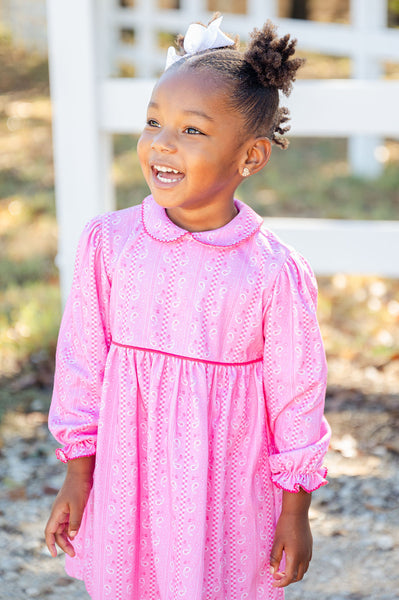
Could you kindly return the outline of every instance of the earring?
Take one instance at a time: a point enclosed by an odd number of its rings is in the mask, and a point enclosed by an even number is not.
[[[248,168],[246,167],[245,166],[242,172],[242,176],[244,177],[248,177],[251,174]]]

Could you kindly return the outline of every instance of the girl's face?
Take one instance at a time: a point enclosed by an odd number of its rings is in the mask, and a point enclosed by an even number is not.
[[[228,90],[223,81],[216,82],[215,75],[211,72],[181,69],[165,73],[155,87],[148,107],[147,122],[138,144],[138,155],[145,178],[156,202],[166,209],[171,219],[181,227],[192,230],[214,229],[223,225],[233,218],[235,211],[233,201],[235,190],[242,180],[240,171],[247,155],[241,115],[229,108],[227,101]]]

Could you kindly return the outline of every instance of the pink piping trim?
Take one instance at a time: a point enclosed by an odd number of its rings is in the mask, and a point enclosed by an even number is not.
[[[311,493],[328,484],[328,481],[323,481],[316,487],[311,489],[307,489],[305,486],[300,483],[298,483],[294,484],[294,489],[288,489],[283,486],[277,482],[273,481],[274,484],[281,490],[293,493],[299,493],[300,489],[301,488],[308,493]],[[322,477],[326,477],[328,471],[326,467],[323,467],[324,471]]]
[[[236,242],[232,244],[224,245],[214,244],[210,242],[205,242],[201,240],[196,238],[195,235],[191,234],[194,240],[206,246],[210,246],[218,248],[226,248],[224,249],[236,247],[247,241],[247,240],[260,230],[263,224],[259,224],[259,226],[244,237]]]
[[[83,454],[81,455],[68,458],[62,449],[56,449],[55,452],[57,458],[62,462],[66,464],[68,462],[75,459],[85,457],[92,456],[96,454],[96,451],[93,452],[88,454]]]
[[[152,235],[147,228],[145,223],[144,212],[144,201],[141,206],[141,215],[143,227],[146,233],[154,240],[159,242],[160,241],[165,243],[169,243],[177,241],[179,239],[188,233],[190,233],[183,230],[181,234],[174,238],[165,240],[160,238],[158,238]]]
[[[259,232],[262,227],[262,223],[259,223],[257,227],[243,238],[231,244],[223,245],[208,243],[196,238],[193,232],[187,231],[182,229],[182,233],[171,239],[166,239],[158,238],[150,233],[145,223],[144,212],[144,201],[141,206],[141,214],[143,227],[147,235],[157,242],[170,243],[174,242],[178,240],[187,235],[189,235],[196,241],[206,246],[210,246],[220,248],[231,248],[239,245],[251,237],[256,233]],[[225,364],[224,362],[219,364]]]
[[[301,488],[308,493],[311,493],[324,486],[328,484],[328,482],[326,481],[321,483],[316,487],[309,490],[301,484],[295,484],[294,489],[289,489],[284,487],[278,483],[274,482],[275,486],[282,490],[293,493],[299,493],[300,489]]]
[[[244,366],[263,361],[263,358],[260,358],[244,362],[231,363],[225,362],[209,361],[211,360],[200,359],[169,353],[154,349],[138,347],[119,343],[113,340],[111,343],[119,347],[142,351],[153,353],[161,354],[167,356],[173,357],[199,363],[218,365],[225,366]]]

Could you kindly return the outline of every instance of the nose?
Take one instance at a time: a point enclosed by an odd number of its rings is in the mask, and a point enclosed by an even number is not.
[[[160,152],[165,152],[172,153],[176,151],[176,145],[173,139],[173,135],[164,128],[158,132],[153,138],[151,145],[151,149]]]

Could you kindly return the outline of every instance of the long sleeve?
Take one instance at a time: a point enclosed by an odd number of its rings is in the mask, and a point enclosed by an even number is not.
[[[264,336],[265,340],[264,363],[264,389],[271,439],[270,463],[272,480],[278,487],[291,492],[299,491],[300,486],[309,493],[327,483],[325,479],[326,469],[321,465],[330,441],[330,428],[323,415],[327,372],[324,350],[316,315],[317,289],[313,274],[306,262],[296,254],[289,256],[277,277],[264,317]]]
[[[57,457],[64,462],[74,458],[96,454],[98,418],[105,364],[110,343],[109,309],[110,284],[107,276],[102,249],[102,228],[100,219],[95,219],[86,226],[80,239],[76,259],[72,289],[65,308],[58,339],[53,397],[49,415],[49,429],[57,440],[62,444],[63,448],[56,451]]]

